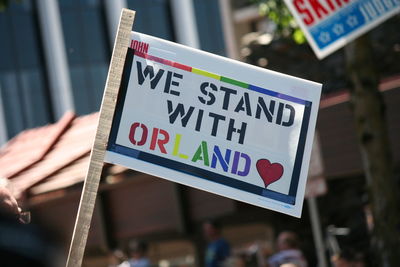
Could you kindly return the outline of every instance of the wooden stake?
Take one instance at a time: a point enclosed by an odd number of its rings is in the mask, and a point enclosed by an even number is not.
[[[131,34],[134,19],[135,15],[135,11],[123,9],[121,15],[109,70],[99,116],[99,121],[93,146],[90,157],[90,161],[87,175],[86,175],[73,234],[66,266],[69,267],[81,266],[82,262],[94,207],[95,203],[100,179],[103,167],[104,158],[114,113],[124,65]]]

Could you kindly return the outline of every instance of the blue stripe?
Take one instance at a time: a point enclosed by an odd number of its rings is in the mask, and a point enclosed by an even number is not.
[[[284,94],[269,90],[261,87],[255,86],[250,84],[248,89],[254,91],[267,95],[278,98],[296,103],[307,106],[310,106],[312,102],[298,98]]]

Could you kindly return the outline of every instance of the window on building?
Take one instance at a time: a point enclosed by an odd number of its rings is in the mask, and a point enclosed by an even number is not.
[[[173,41],[175,40],[170,4],[168,0],[127,0],[128,8],[137,11],[134,24],[134,30],[143,33]],[[219,5],[219,1],[213,0],[193,0],[193,5],[196,16],[196,20],[201,49],[213,53],[221,55],[225,55],[225,49],[222,28]]]
[[[108,35],[104,7],[101,0],[60,0],[59,5],[67,57],[70,70],[71,80],[73,95],[76,111],[79,115],[90,113],[99,110],[106,80],[109,62],[111,55],[107,37]]]
[[[173,35],[173,23],[171,17],[171,12],[168,0],[127,0],[128,8],[136,11],[135,20],[133,28],[135,31],[147,34],[164,39],[172,41],[175,39]]]
[[[226,55],[224,42],[222,28],[221,17],[220,12],[219,1],[213,0],[193,0],[194,8],[196,16],[196,20],[201,49],[205,51],[224,56]]]
[[[0,84],[1,102],[5,117],[8,139],[25,129],[40,126],[48,123],[53,120],[44,69],[44,64],[41,52],[42,47],[40,41],[38,24],[35,7],[32,0],[24,0],[20,1],[11,1],[5,12],[0,12],[0,34],[2,37],[0,44]]]

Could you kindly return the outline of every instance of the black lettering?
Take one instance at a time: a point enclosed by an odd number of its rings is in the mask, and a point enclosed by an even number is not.
[[[200,86],[200,90],[204,95],[209,97],[209,100],[205,100],[204,98],[200,96],[198,97],[199,101],[203,104],[210,105],[214,104],[216,99],[214,94],[210,91],[207,91],[206,88],[209,87],[214,91],[217,91],[218,89],[213,83],[205,82],[203,82]]]
[[[293,125],[294,120],[295,116],[295,111],[294,107],[290,106],[292,105],[286,104],[285,107],[287,109],[290,111],[289,118],[287,122],[282,122],[282,126],[284,126],[288,127],[292,125]]]
[[[240,100],[234,111],[237,112],[241,111],[245,111],[248,116],[250,116],[252,115],[250,103],[248,92],[247,94],[246,91]]]
[[[226,117],[221,115],[220,115],[210,112],[209,115],[210,117],[214,118],[214,120],[212,128],[212,136],[216,136],[217,135],[218,125],[220,120],[223,120],[224,121]]]
[[[178,104],[175,109],[173,109],[172,102],[173,101],[167,100],[168,110],[169,116],[169,120],[171,124],[173,124],[178,116],[178,114],[181,118],[181,122],[183,127],[187,127],[186,126],[194,110],[194,106],[190,106],[187,112],[185,112],[185,109],[183,104],[181,103]]]
[[[239,141],[237,141],[241,144],[243,144],[245,136],[246,128],[247,128],[247,124],[244,122],[243,121],[240,129],[234,127],[235,121],[234,119],[230,119],[228,129],[227,136],[227,140],[231,141],[232,139],[232,134],[234,133],[238,133],[239,135]]]
[[[171,85],[176,86],[176,87],[179,86],[179,82],[172,80],[172,76],[176,78],[182,79],[183,77],[183,75],[177,73],[173,73],[170,71],[167,72],[165,87],[164,88],[164,92],[167,93],[178,96],[180,95],[180,92],[170,89]]]
[[[200,109],[199,108],[198,115],[195,129],[196,131],[200,131],[202,122],[203,114],[204,114],[204,110]]]
[[[223,102],[223,107],[221,107],[225,110],[228,110],[229,105],[230,95],[232,94],[236,95],[237,93],[237,91],[233,89],[221,86],[220,89],[221,91],[225,92]]]
[[[149,74],[151,82],[150,80],[151,89],[155,89],[155,88],[157,85],[164,72],[163,68],[159,70],[155,76],[154,74],[154,70],[152,66],[148,65],[146,65],[146,67],[143,72],[142,70],[142,66],[140,62],[138,61],[137,60],[138,79],[139,84],[142,85],[145,79]]]
[[[278,111],[276,120],[276,124],[281,125],[282,121],[283,111],[284,105],[283,103],[279,103]]]
[[[255,118],[260,119],[261,113],[262,110],[268,121],[268,122],[272,122],[273,116],[274,115],[275,101],[273,100],[270,101],[269,109],[267,109],[266,105],[263,98],[261,97],[259,97],[257,106]]]

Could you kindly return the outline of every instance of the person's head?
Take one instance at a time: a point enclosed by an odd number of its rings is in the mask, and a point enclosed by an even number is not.
[[[206,239],[211,241],[214,240],[218,239],[220,236],[220,225],[214,221],[213,221],[210,220],[203,223],[203,232]]]
[[[334,265],[334,267],[348,267],[352,266],[352,262],[354,257],[352,252],[348,250],[343,250],[338,254],[333,256],[332,261]]]
[[[298,267],[300,266],[294,263],[284,263],[279,266],[280,267]]]
[[[297,234],[293,232],[289,231],[284,231],[279,234],[277,240],[277,248],[280,252],[282,250],[295,249],[299,247],[299,243]]]
[[[131,240],[128,245],[128,247],[129,255],[133,258],[138,259],[144,257],[146,254],[148,249],[148,245],[144,241],[132,240]]]
[[[361,266],[359,267],[365,266],[365,264],[363,254],[357,253],[352,249],[345,248],[344,250],[343,250],[337,255],[333,257],[332,262],[334,263],[334,267],[346,267]]]

